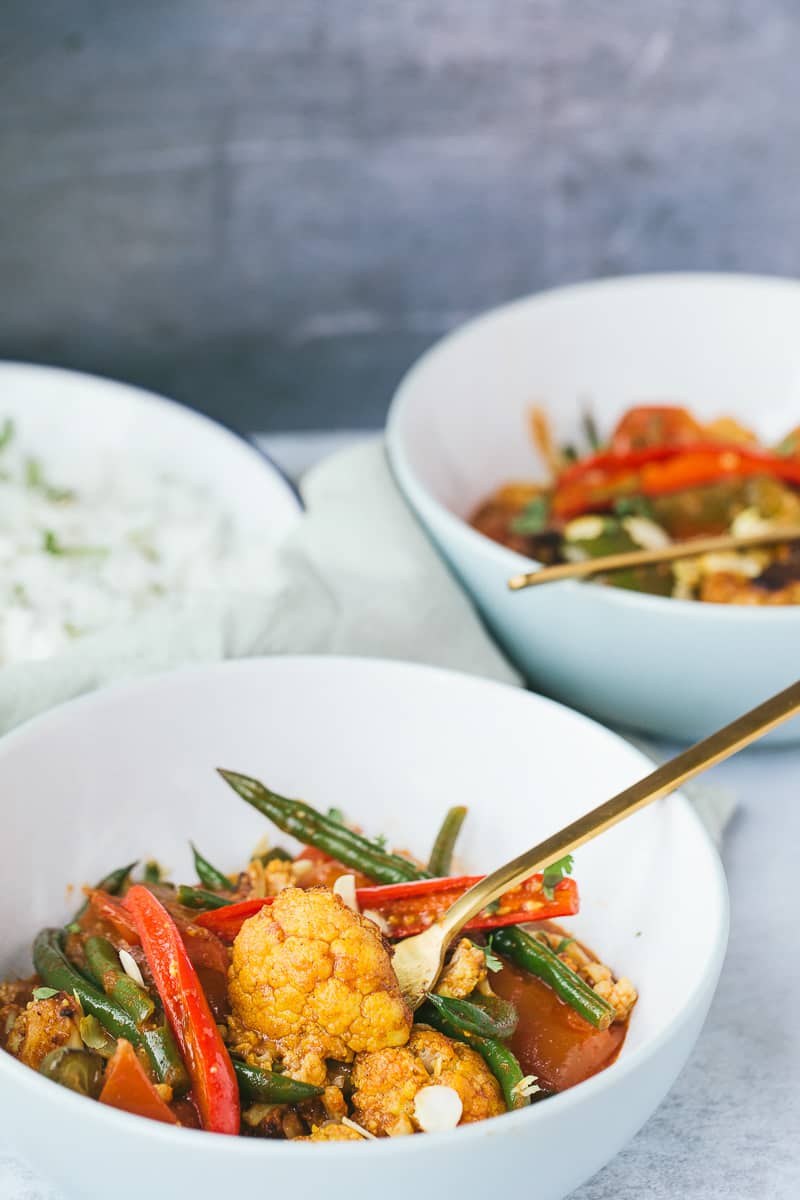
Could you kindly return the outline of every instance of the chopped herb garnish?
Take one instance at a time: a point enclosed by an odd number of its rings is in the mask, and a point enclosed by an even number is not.
[[[70,621],[64,621],[63,626],[64,630],[68,637],[73,638],[73,639],[81,636],[81,632],[80,628]]]
[[[482,947],[484,953],[486,962],[486,966],[489,971],[493,973],[499,972],[503,967],[503,963],[493,951],[490,944]]]
[[[654,519],[654,509],[648,498],[642,495],[618,496],[614,501],[613,510],[617,517],[638,516]]]
[[[149,860],[144,864],[143,873],[143,878],[146,883],[157,884],[161,882],[164,874],[163,869],[159,863],[155,860]]]
[[[81,932],[81,927],[79,923],[73,921],[65,927],[67,932],[75,934]]]
[[[800,431],[795,430],[784,438],[775,448],[774,452],[778,455],[789,457],[794,455],[800,452]]]
[[[588,406],[583,409],[581,422],[584,433],[591,450],[595,452],[601,447],[601,441],[594,417],[591,410]]]
[[[0,451],[10,444],[14,436],[15,430],[14,421],[10,418],[5,418],[0,429]]]
[[[32,994],[35,1000],[47,1000],[58,994],[58,990],[51,987],[42,986],[34,989]]]
[[[519,515],[512,520],[510,528],[512,532],[524,535],[535,535],[544,531],[548,523],[550,507],[550,502],[547,496],[540,495],[533,498]]]
[[[345,818],[342,810],[336,807],[330,807],[327,813],[328,817],[339,824],[344,825],[345,823]]]
[[[59,488],[49,484],[45,478],[41,464],[38,459],[30,457],[25,462],[25,482],[27,487],[38,490],[44,493],[47,499],[53,502],[62,502],[74,499],[74,492],[69,489]]]
[[[573,856],[569,854],[546,867],[543,873],[543,893],[548,900],[552,900],[555,886],[563,880],[565,876],[572,875],[573,861]]]
[[[103,547],[79,546],[64,546],[52,530],[44,530],[43,535],[43,551],[55,556],[102,556],[109,553],[108,549]]]
[[[569,946],[575,942],[575,939],[571,937],[563,937],[555,948],[555,953],[559,955],[563,954]]]
[[[497,913],[500,907],[500,900],[496,899],[486,906],[483,911],[487,914],[491,915]]]
[[[570,464],[575,463],[578,459],[578,453],[574,445],[570,444],[566,444],[562,446],[561,453],[564,462]]]
[[[12,587],[12,594],[15,600],[21,605],[29,606],[30,602],[29,597],[25,587],[21,582],[15,582]]]

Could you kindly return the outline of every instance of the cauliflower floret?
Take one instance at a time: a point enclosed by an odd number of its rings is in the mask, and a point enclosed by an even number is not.
[[[228,987],[232,1011],[230,1035],[236,1051],[262,1066],[267,1056],[279,1057],[292,1077],[324,1086],[326,1080],[326,1058],[349,1062],[355,1053],[402,1046],[408,1040],[412,1019],[391,966],[390,952],[374,925],[347,908],[330,890],[319,888],[305,890],[290,888],[279,893],[273,904],[245,922],[234,942]]]
[[[638,997],[635,988],[629,979],[625,977],[615,980],[609,967],[599,962],[590,962],[585,968],[583,974],[598,995],[612,1005],[615,1010],[615,1021],[622,1022],[627,1019]]]
[[[466,1124],[504,1113],[506,1109],[498,1083],[480,1056],[469,1047],[425,1026],[414,1026],[407,1047],[357,1054],[352,1077],[354,1090],[352,1099],[354,1119],[375,1136],[399,1136],[416,1132],[419,1128],[414,1115],[414,1101],[419,1090],[432,1084],[453,1088],[459,1095],[464,1109],[459,1124]]]
[[[364,1141],[363,1135],[349,1126],[339,1123],[331,1122],[320,1126],[314,1126],[310,1135],[294,1138],[294,1142],[322,1142],[345,1141]]]
[[[82,1049],[83,1045],[79,1030],[80,1011],[74,999],[62,992],[44,1000],[32,1000],[17,1017],[8,1035],[6,1049],[27,1066],[38,1069],[43,1060],[50,1052],[63,1047]]]
[[[582,948],[578,942],[573,940],[567,943],[559,957],[588,983],[598,995],[615,1008],[615,1022],[623,1022],[627,1020],[638,998],[638,994],[632,982],[626,977],[615,979],[610,967],[592,957]],[[546,933],[551,946],[555,949],[564,941],[560,934]]]
[[[486,957],[482,948],[474,944],[467,938],[463,938],[459,942],[451,958],[442,971],[436,989],[437,993],[445,997],[456,998],[466,998],[482,983],[487,979]]]
[[[247,869],[240,875],[236,891],[237,898],[258,898],[273,897],[286,888],[298,886],[304,875],[308,874],[311,865],[305,861],[294,862],[279,858],[270,859],[265,863],[256,857],[248,865]]]

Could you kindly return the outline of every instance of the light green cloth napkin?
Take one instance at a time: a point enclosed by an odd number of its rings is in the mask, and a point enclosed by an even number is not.
[[[376,438],[335,454],[308,472],[301,486],[307,509],[282,546],[264,561],[264,590],[260,594],[216,593],[163,604],[135,622],[78,641],[65,653],[51,660],[0,669],[0,733],[65,700],[112,683],[189,663],[284,653],[325,653],[397,658],[451,668],[512,684],[523,681],[489,637],[469,601],[435,551],[398,492],[388,466],[382,439]],[[698,809],[717,840],[733,809],[733,800],[699,789],[695,795]],[[660,748],[644,741],[641,746],[650,755],[660,757]]]

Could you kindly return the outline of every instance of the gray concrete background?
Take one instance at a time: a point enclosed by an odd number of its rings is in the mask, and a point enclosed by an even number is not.
[[[791,0],[405,0],[6,0],[0,7],[0,355],[76,366],[154,387],[256,430],[380,425],[395,380],[421,349],[464,317],[513,296],[564,281],[629,271],[695,267],[800,274],[798,207],[800,164],[800,4]]]

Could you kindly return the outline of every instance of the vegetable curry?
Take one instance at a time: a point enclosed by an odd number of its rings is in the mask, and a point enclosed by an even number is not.
[[[350,826],[339,811],[320,812],[304,802],[283,798],[245,775],[220,772],[237,794],[303,846],[299,853],[262,843],[242,871],[228,875],[192,846],[198,883],[176,885],[150,860],[137,880],[135,862],[115,870],[86,892],[86,901],[68,926],[42,930],[33,941],[34,977],[0,984],[0,1047],[49,1079],[107,1105],[162,1122],[222,1133],[310,1142],[357,1141],[445,1130],[525,1107],[576,1084],[614,1062],[637,998],[635,988],[553,923],[579,912],[579,895],[570,858],[555,863],[484,910],[451,945],[435,989],[412,1014],[392,968],[392,944],[431,925],[477,878],[453,872],[454,846],[467,810],[456,806],[446,814],[427,865]]]
[[[579,453],[573,446],[557,447],[544,413],[536,408],[531,414],[532,436],[551,477],[546,484],[510,483],[503,486],[473,514],[472,523],[481,533],[545,564],[593,558],[619,552],[659,548],[671,542],[721,534],[747,535],[800,526],[800,427],[772,448],[761,444],[752,432],[727,417],[703,424],[682,407],[638,406],[626,411],[607,441],[602,443],[592,417],[583,420],[587,450]],[[777,547],[708,554],[669,564],[613,572],[600,581],[614,586],[682,599],[764,606],[800,604],[800,542],[788,542]]]

